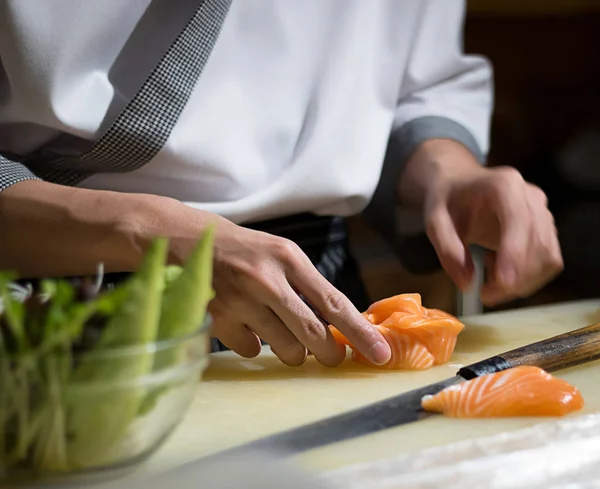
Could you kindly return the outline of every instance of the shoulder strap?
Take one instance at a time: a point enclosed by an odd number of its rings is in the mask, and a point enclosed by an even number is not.
[[[232,0],[201,0],[193,16],[146,80],[139,91],[123,110],[101,138],[89,149],[80,154],[66,155],[51,159],[35,157],[21,161],[44,180],[59,184],[73,186],[95,173],[106,172],[129,172],[140,168],[154,157],[163,147],[187,102],[215,44]]]

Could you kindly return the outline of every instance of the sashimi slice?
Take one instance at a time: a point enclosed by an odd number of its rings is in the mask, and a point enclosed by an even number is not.
[[[353,361],[373,367],[388,369],[422,370],[448,362],[454,351],[458,336],[465,327],[457,318],[443,311],[423,307],[420,294],[400,294],[374,303],[362,314],[365,318],[374,324],[390,345],[392,352],[391,360],[382,366],[373,364],[357,351],[342,333],[333,326],[329,327],[337,341],[350,347],[353,352]]]
[[[379,328],[386,340],[390,345],[392,352],[391,360],[384,365],[377,367],[388,369],[425,369],[429,368],[435,364],[436,359],[430,352],[418,339],[408,334],[405,334],[400,331]],[[359,363],[374,366],[357,350],[353,350],[353,360]]]
[[[394,296],[374,302],[367,310],[365,314],[370,321],[375,324],[380,324],[388,318],[394,313],[402,313],[414,315],[422,314],[422,303],[420,294],[411,294],[407,293]]]
[[[462,383],[451,386],[432,396],[425,396],[422,400],[422,407],[427,411],[439,413],[449,417],[460,418],[486,418],[540,416],[564,416],[582,408],[585,402],[579,390],[565,381],[554,377],[540,368],[532,366],[519,366],[496,373],[484,375]]]

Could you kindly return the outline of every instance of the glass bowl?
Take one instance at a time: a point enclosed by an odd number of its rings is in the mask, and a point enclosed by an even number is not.
[[[198,331],[185,337],[152,343],[93,352],[68,354],[57,352],[17,358],[0,358],[0,487],[59,483],[62,487],[68,482],[105,481],[135,468],[160,447],[180,423],[196,393],[198,385],[208,364],[211,317],[207,315],[205,322]]]

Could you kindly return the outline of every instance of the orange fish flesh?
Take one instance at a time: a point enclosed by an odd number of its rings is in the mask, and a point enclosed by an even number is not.
[[[582,408],[584,404],[583,397],[577,388],[537,367],[531,366],[519,366],[495,373],[484,375],[462,383],[450,386],[436,394],[422,398],[422,406],[426,411],[433,412],[456,418],[482,418],[544,416],[564,416]]]
[[[373,364],[354,348],[343,334],[333,326],[329,327],[337,341],[350,347],[353,351],[353,361],[373,367],[388,369],[400,369],[421,370],[448,362],[454,351],[458,336],[465,327],[457,318],[440,310],[427,308],[422,306],[420,294],[402,294],[374,302],[362,315],[373,324],[374,324],[390,345],[392,352],[391,359],[383,366]]]

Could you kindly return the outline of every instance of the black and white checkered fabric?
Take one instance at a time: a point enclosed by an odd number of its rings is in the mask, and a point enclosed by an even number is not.
[[[16,162],[0,157],[0,191],[16,182],[39,177],[50,182],[73,186],[95,173],[129,172],[139,168],[152,159],[163,147],[187,102],[215,44],[232,0],[201,0],[193,16],[147,79],[133,99],[129,102],[107,131],[89,150],[77,155],[64,155],[49,158],[40,153]]]
[[[23,181],[30,180],[39,180],[28,168],[21,164],[10,160],[0,155],[0,192],[10,186]]]

